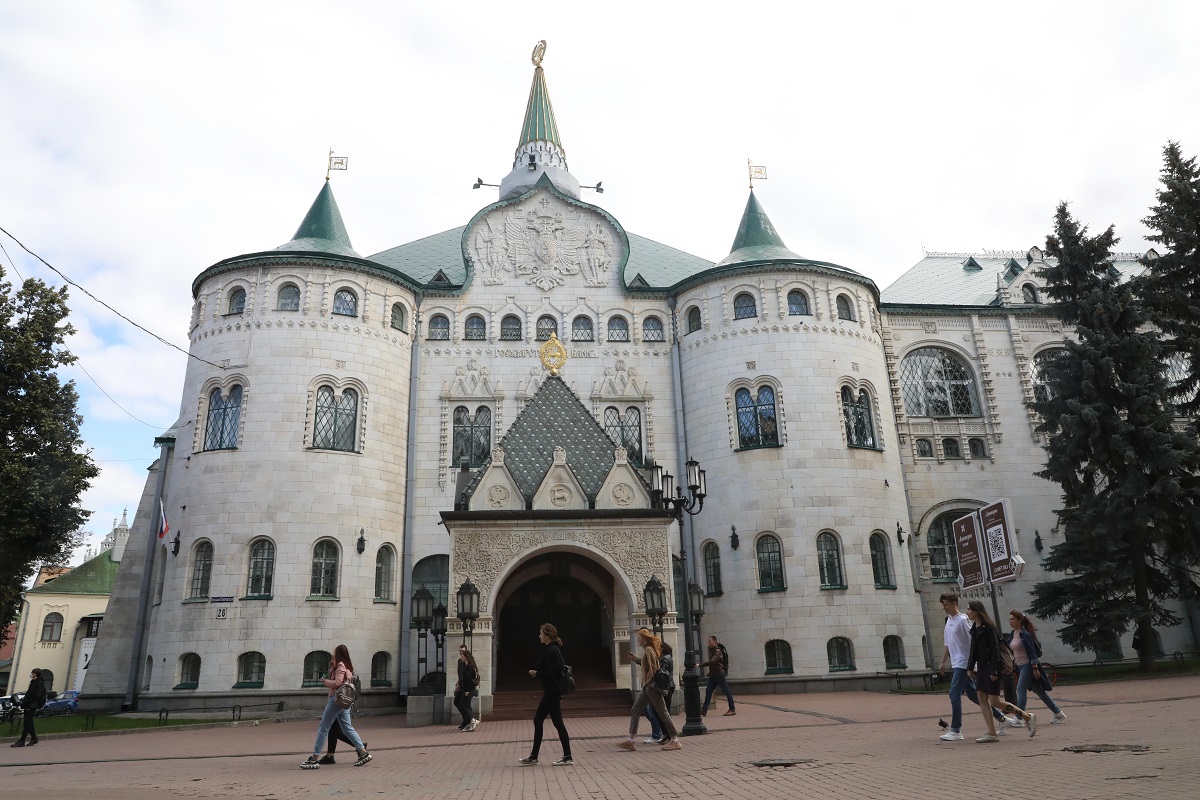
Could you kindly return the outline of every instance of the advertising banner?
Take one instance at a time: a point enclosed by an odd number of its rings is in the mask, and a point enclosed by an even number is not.
[[[966,516],[953,520],[952,527],[959,564],[959,585],[964,590],[973,589],[984,585],[988,581],[981,551],[980,532],[977,514],[973,512]]]
[[[1011,522],[1011,517],[1006,500],[1000,500],[983,507],[979,512],[985,557],[987,561],[990,578],[993,583],[1006,582],[1015,580],[1023,573],[1024,562],[1017,552],[1017,542]]]

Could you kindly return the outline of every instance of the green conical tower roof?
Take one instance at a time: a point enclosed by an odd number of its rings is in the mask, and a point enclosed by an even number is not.
[[[523,146],[531,142],[542,141],[550,142],[563,150],[545,78],[544,70],[538,65],[535,70],[517,150],[520,151]]]
[[[362,258],[359,254],[353,249],[330,185],[328,178],[290,242],[276,248],[276,251],[303,251]]]
[[[801,256],[789,250],[783,242],[751,189],[751,191],[730,254],[715,266],[725,266],[740,263],[786,260],[806,260]]]

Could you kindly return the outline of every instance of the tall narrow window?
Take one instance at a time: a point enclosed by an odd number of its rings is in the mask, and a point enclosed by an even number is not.
[[[337,597],[338,563],[338,548],[334,542],[327,540],[322,540],[315,545],[313,552],[310,591],[310,597]]]
[[[303,663],[302,686],[306,687],[323,686],[323,679],[327,677],[329,661],[333,658],[328,651],[314,651],[307,654]]]
[[[348,289],[343,288],[335,292],[332,313],[336,315],[353,316],[357,316],[357,298],[354,292]]]
[[[537,320],[536,327],[536,339],[539,341],[546,341],[550,339],[552,334],[557,334],[557,323],[553,316],[547,315],[543,315]]]
[[[943,514],[936,518],[930,527],[927,541],[932,577],[934,581],[952,581],[957,579],[959,574],[959,566],[952,528],[953,520],[964,515],[964,511],[956,511]]]
[[[64,620],[63,615],[57,612],[50,612],[44,619],[40,641],[47,642],[57,642],[61,640],[62,629]]]
[[[277,299],[277,310],[282,311],[298,311],[300,306],[300,289],[294,284],[289,283],[281,287],[278,292]]]
[[[770,534],[760,537],[756,543],[756,548],[759,576],[759,591],[777,591],[785,588],[781,546],[778,538]]]
[[[702,318],[700,309],[694,305],[687,311],[687,331],[689,334],[701,330],[702,326]]]
[[[393,581],[395,558],[395,554],[391,547],[386,545],[378,549],[377,554],[375,576],[375,599],[389,601],[393,599]]]
[[[756,302],[753,296],[749,293],[743,292],[735,296],[734,301],[734,318],[738,319],[757,318],[757,313]]]
[[[827,531],[818,535],[816,542],[821,584],[821,588],[846,588],[841,562],[840,545],[835,535]]]
[[[855,320],[852,303],[847,295],[842,294],[837,296],[836,301],[836,306],[839,319],[851,321]]]
[[[243,391],[241,385],[235,385],[230,388],[228,397],[223,397],[219,388],[212,391],[209,397],[209,404],[205,434],[205,450],[236,449]]]
[[[629,342],[629,327],[628,322],[623,316],[615,315],[608,320],[607,339],[613,342]]]
[[[852,644],[849,639],[842,637],[835,637],[830,639],[827,645],[828,662],[830,671],[850,671],[855,669]]]
[[[358,393],[353,389],[344,389],[340,397],[335,396],[333,388],[326,385],[318,388],[316,401],[313,448],[354,452],[358,402]]]
[[[391,308],[390,319],[390,327],[402,332],[406,332],[406,318],[404,306],[400,303],[394,303]]]
[[[765,650],[766,674],[793,674],[793,668],[791,648],[788,642],[781,640],[771,640],[766,643]]]
[[[905,669],[906,665],[902,640],[898,636],[890,635],[883,638],[883,646],[886,669]]]
[[[270,540],[260,539],[252,543],[250,550],[250,557],[247,590],[248,597],[255,598],[271,597],[272,591],[275,547]]]
[[[889,557],[889,546],[886,536],[879,532],[874,532],[869,539],[869,546],[875,588],[896,588],[891,572]]]
[[[454,614],[455,610],[449,597],[449,555],[433,555],[422,559],[414,565],[411,586],[416,587],[425,586],[433,596],[435,606],[440,603],[447,608],[450,614]]]
[[[213,561],[213,545],[206,541],[198,544],[195,549],[190,598],[206,598],[210,596],[210,584]]]
[[[380,651],[375,653],[372,658],[371,667],[371,683],[372,687],[384,687],[393,685],[390,679],[390,654],[384,651]]]
[[[593,321],[588,316],[580,315],[574,318],[572,322],[572,341],[592,342],[594,339]]]
[[[706,591],[708,595],[722,595],[720,552],[718,545],[714,542],[708,542],[703,549],[703,553],[706,583]]]
[[[1045,402],[1055,397],[1046,381],[1048,368],[1056,359],[1066,356],[1069,352],[1064,348],[1053,348],[1037,352],[1030,362],[1030,369],[1035,401]]]
[[[876,443],[869,395],[865,389],[860,390],[856,398],[852,388],[844,386],[841,391],[845,428],[848,442],[851,447],[876,448]]]
[[[266,660],[262,653],[256,652],[247,652],[238,657],[238,681],[233,688],[262,688],[265,678],[265,670]]]
[[[453,435],[452,466],[457,468],[465,461],[471,469],[480,467],[490,458],[491,446],[491,431],[492,427],[491,410],[485,406],[479,406],[474,416],[470,415],[469,409],[465,406],[457,406],[453,414]]]
[[[500,337],[502,341],[520,341],[523,337],[522,324],[520,318],[515,315],[506,315],[501,322],[501,335]]]
[[[616,445],[625,448],[630,462],[636,465],[641,465],[643,461],[642,448],[641,419],[639,409],[632,407],[628,408],[623,416],[617,407],[609,407],[605,409],[604,422],[605,430]]]
[[[982,416],[973,377],[969,369],[961,359],[942,349],[930,347],[918,349],[905,356],[901,364],[901,378],[906,414],[915,417],[975,417]]]
[[[187,689],[196,689],[198,685],[201,669],[201,657],[195,653],[187,653],[180,657],[180,683],[173,688],[178,690]]]
[[[481,315],[470,315],[465,322],[465,334],[464,338],[469,341],[482,341],[487,339],[486,323],[484,319]]]
[[[643,341],[648,342],[662,342],[665,340],[663,323],[661,319],[655,316],[646,316],[643,321]]]
[[[428,329],[428,339],[433,340],[450,340],[450,327],[449,320],[444,314],[436,314],[430,318]]]
[[[240,314],[244,313],[246,301],[246,293],[244,289],[240,288],[236,288],[229,294],[228,314]]]
[[[810,315],[809,305],[807,296],[801,290],[790,290],[787,296],[788,310],[789,315]]]
[[[735,397],[740,449],[746,449],[768,446],[774,446],[779,444],[774,390],[770,387],[765,385],[758,388],[756,396],[752,396],[750,390],[744,388],[736,391]]]

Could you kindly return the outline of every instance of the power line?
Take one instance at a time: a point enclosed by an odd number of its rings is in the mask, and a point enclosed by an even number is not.
[[[112,312],[120,318],[164,344],[180,352],[189,357],[218,368],[224,370],[224,366],[207,360],[188,352],[129,318],[92,294],[89,290],[72,280],[62,272],[30,249],[0,225],[0,231],[14,241],[26,252],[62,278],[68,284],[78,289],[96,302]]]
[[[74,365],[79,367],[92,381],[101,392],[116,406],[132,419],[155,430],[162,431],[171,426],[157,426],[146,422],[135,416],[116,401],[83,366],[77,356]]]
[[[2,250],[7,258],[13,270],[23,283],[24,279],[20,272],[17,268],[14,261],[8,253],[6,249],[0,241],[0,250]]]

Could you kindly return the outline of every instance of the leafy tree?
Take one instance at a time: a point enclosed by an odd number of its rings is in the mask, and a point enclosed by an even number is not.
[[[65,348],[64,339],[74,331],[67,322],[67,292],[30,278],[15,293],[0,267],[0,622],[11,620],[18,609],[22,587],[40,562],[62,563],[79,540],[77,533],[90,513],[79,506],[80,496],[98,472],[79,435],[80,416],[76,413],[77,395],[73,383],[62,383],[55,370],[76,360]]]
[[[1067,540],[1051,548],[1045,567],[1065,576],[1034,586],[1034,613],[1063,618],[1062,639],[1076,650],[1101,648],[1114,635],[1124,634],[1133,623],[1139,635],[1141,668],[1154,668],[1153,625],[1170,626],[1181,622],[1165,601],[1179,597],[1174,561],[1195,562],[1197,543],[1195,534],[1200,512],[1200,482],[1196,473],[1200,452],[1195,437],[1175,428],[1161,335],[1150,326],[1129,282],[1123,282],[1111,265],[1110,253],[1117,241],[1112,227],[1092,238],[1062,203],[1057,209],[1054,234],[1047,239],[1047,252],[1057,260],[1042,271],[1056,314],[1075,329],[1076,338],[1067,340],[1064,353],[1045,364],[1046,393],[1032,405],[1045,421],[1037,429],[1049,437],[1046,468],[1037,474],[1062,486],[1063,508],[1057,512]]]

